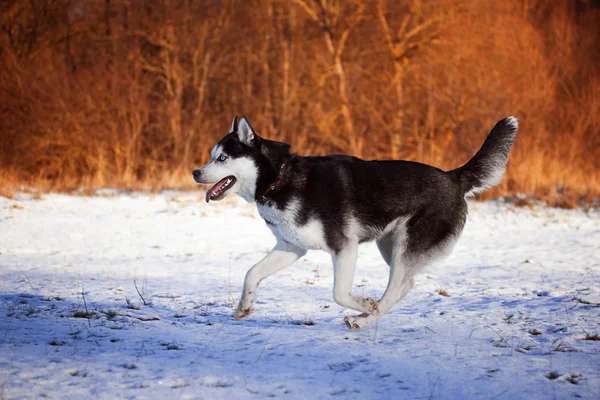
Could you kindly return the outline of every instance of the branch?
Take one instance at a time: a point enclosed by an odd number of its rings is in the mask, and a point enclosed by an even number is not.
[[[423,30],[430,26],[437,18],[433,17],[418,25],[410,31],[403,36],[403,40],[406,41],[416,35]]]
[[[357,16],[347,29],[343,32],[338,43],[337,50],[335,55],[336,59],[340,59],[346,42],[348,37],[351,32],[358,24],[363,18],[364,4],[361,3],[357,12]]]
[[[394,61],[398,60],[400,56],[400,53],[396,47],[389,28],[389,25],[385,16],[382,5],[380,0],[377,5],[377,11],[378,15],[384,34],[388,48]],[[408,17],[405,17],[403,24],[404,27],[408,21]]]
[[[317,16],[316,12],[312,9],[302,0],[292,0],[293,3],[295,3],[304,9],[307,13],[313,20],[317,22],[321,22],[324,26],[324,22]]]
[[[148,304],[146,300],[144,298],[140,292],[136,283],[136,281],[135,279],[133,280],[135,288],[138,294],[142,300],[144,305],[147,306]]]

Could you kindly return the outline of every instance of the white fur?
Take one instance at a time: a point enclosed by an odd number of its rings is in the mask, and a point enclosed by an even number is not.
[[[237,180],[231,193],[236,193],[246,200],[247,202],[251,203],[255,201],[256,183],[258,176],[258,171],[257,167],[252,159],[244,157],[232,160],[229,160],[233,165],[231,169],[232,173],[230,174],[235,176]]]
[[[348,240],[347,245],[340,251],[336,254],[331,255],[334,266],[334,299],[339,305],[369,314],[378,314],[378,304],[374,299],[361,297],[352,295],[352,288],[356,265],[358,248],[358,238],[355,237]]]
[[[347,223],[346,234],[349,239],[346,247],[336,254],[327,245],[325,238],[323,224],[318,218],[310,219],[304,226],[297,226],[296,217],[301,205],[298,199],[293,199],[283,210],[267,204],[257,204],[259,214],[267,221],[267,225],[278,239],[278,245],[282,241],[293,248],[297,254],[299,249],[315,249],[328,251],[332,256],[335,276],[334,285],[334,299],[339,304],[365,313],[378,314],[377,302],[370,298],[355,296],[351,293],[356,263],[359,239],[363,231],[357,219],[351,218]],[[243,318],[251,308],[250,294],[257,285],[254,275],[248,275],[244,286],[243,295],[236,314],[236,318]],[[261,268],[261,271],[279,270],[279,266]]]
[[[250,314],[256,297],[256,291],[259,283],[267,277],[290,265],[305,254],[306,250],[295,246],[282,240],[278,240],[277,244],[269,254],[248,271],[245,278],[243,292],[236,312],[234,318],[240,319]]]
[[[257,167],[252,159],[246,157],[236,158],[229,158],[224,161],[218,161],[218,157],[223,154],[221,146],[215,146],[211,152],[212,160],[200,169],[202,176],[203,183],[213,184],[228,176],[233,175],[236,179],[235,184],[225,193],[230,194],[237,193],[248,202],[254,202],[255,198],[256,182],[258,175],[258,171]]]
[[[506,158],[504,157],[497,157],[497,158],[490,160],[491,166],[489,170],[487,171],[487,175],[482,185],[473,187],[469,191],[465,193],[465,198],[469,198],[475,195],[493,187],[497,185],[501,182],[505,172]]]
[[[351,240],[357,239],[355,240],[359,241],[362,238],[365,232],[365,231],[357,219],[353,216],[352,215],[347,223],[346,233],[347,237],[351,238]]]
[[[212,156],[211,162],[215,161],[218,155],[219,156],[222,152],[222,146],[218,144],[216,145],[215,145],[211,151],[211,158]]]
[[[255,135],[246,118],[243,116],[238,124],[237,133],[241,142],[245,144],[250,145],[254,139]]]
[[[510,116],[505,119],[509,120],[506,122],[515,130],[519,129],[518,128],[518,120],[517,118],[513,116]]]
[[[299,201],[294,198],[283,211],[274,206],[257,204],[259,214],[266,220],[270,222],[269,227],[277,237],[279,236],[288,242],[305,249],[319,249],[331,252],[326,243],[323,226],[320,220],[316,219],[310,219],[306,225],[298,226],[295,221],[297,213],[300,207]]]

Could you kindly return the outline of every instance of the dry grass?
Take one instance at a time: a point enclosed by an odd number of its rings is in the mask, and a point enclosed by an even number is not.
[[[576,297],[576,298],[572,299],[578,303],[591,306],[600,307],[600,302],[595,302]]]
[[[315,325],[313,321],[309,319],[306,319],[302,320],[295,320],[291,322],[294,325],[314,326]]]
[[[96,312],[90,311],[77,311],[72,314],[72,317],[77,318],[83,318],[87,319],[94,318],[97,316]]]
[[[587,335],[583,338],[582,338],[578,340],[595,341],[600,341],[600,335],[596,334],[585,334]]]
[[[495,121],[506,115],[517,115],[521,126],[504,182],[482,198],[522,192],[566,209],[593,201],[600,193],[600,107],[599,40],[594,29],[600,22],[599,9],[565,0],[484,2],[472,0],[333,1],[329,2],[260,0],[259,4],[209,0],[194,2],[124,0],[117,2],[87,2],[85,6],[52,2],[9,2],[0,8],[3,29],[0,34],[0,195],[10,196],[13,190],[29,187],[45,192],[109,187],[148,190],[195,188],[189,172],[207,161],[210,148],[226,131],[233,114],[246,114],[262,136],[292,143],[295,151],[304,154],[348,153],[366,158],[390,158],[420,161],[446,169],[457,168],[472,156]]]

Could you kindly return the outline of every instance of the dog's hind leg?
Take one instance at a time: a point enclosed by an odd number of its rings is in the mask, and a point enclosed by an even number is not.
[[[334,267],[334,299],[339,305],[369,314],[378,312],[378,306],[376,300],[369,298],[364,298],[357,296],[353,296],[351,293],[357,258],[358,244],[358,240],[348,242],[344,248],[332,256]]]
[[[379,314],[371,314],[365,313],[355,316],[349,316],[345,318],[346,325],[352,329],[360,329],[375,322],[406,296],[414,284],[414,276],[435,261],[449,254],[463,229],[465,215],[457,214],[455,221],[448,222],[442,219],[428,219],[429,223],[401,225],[396,228],[392,235],[393,239],[391,243],[392,252],[389,281],[385,292],[379,302]],[[390,241],[377,241],[384,260],[390,252]]]
[[[390,268],[390,272],[388,285],[384,294],[378,304],[378,313],[370,317],[372,313],[366,313],[356,316],[347,316],[344,320],[347,326],[351,329],[357,330],[376,321],[404,297],[414,285],[414,280],[412,276],[407,276],[407,272],[401,260],[394,263],[394,258],[401,258],[403,232],[405,228],[403,227],[378,238],[376,242],[379,250],[384,260]]]
[[[404,248],[406,236],[406,226],[401,224],[392,231],[377,240],[377,245],[383,258],[390,267],[388,284],[386,289],[378,304],[379,314],[373,314],[365,313],[355,316],[346,316],[344,320],[349,329],[357,330],[375,322],[391,309],[397,303],[402,300],[414,285],[414,280],[413,275],[418,268],[414,268],[405,257]]]
[[[378,303],[379,314],[365,313],[355,316],[346,316],[344,320],[348,328],[355,330],[361,329],[377,321],[396,304],[403,299],[414,285],[414,277],[406,274],[402,267],[392,267],[390,271],[390,278],[388,285],[384,294]]]
[[[260,282],[264,279],[292,264],[306,253],[306,249],[301,248],[280,239],[270,253],[248,271],[245,278],[242,296],[234,316],[237,321],[251,314],[256,296],[256,291]]]

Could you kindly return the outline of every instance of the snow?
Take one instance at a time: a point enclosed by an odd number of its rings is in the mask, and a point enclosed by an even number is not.
[[[254,207],[234,198],[206,205],[203,192],[153,194],[105,192],[93,197],[45,195],[41,201],[23,193],[15,199],[0,198],[0,398],[165,398],[236,399],[274,397],[299,398],[531,399],[600,398],[600,341],[580,340],[600,333],[600,217],[592,210],[558,210],[535,205],[533,209],[517,208],[503,201],[472,202],[465,231],[451,256],[426,270],[407,297],[373,327],[357,332],[347,330],[342,317],[355,313],[332,302],[332,262],[325,252],[310,252],[292,267],[262,282],[254,314],[239,322],[231,318],[240,296],[245,272],[274,246],[273,237]],[[354,288],[356,294],[378,298],[386,286],[387,268],[373,243],[361,246]]]

